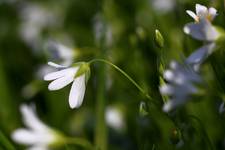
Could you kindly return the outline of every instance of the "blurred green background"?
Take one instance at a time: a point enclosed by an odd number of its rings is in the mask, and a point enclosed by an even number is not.
[[[10,135],[13,130],[23,126],[19,109],[21,103],[35,103],[39,116],[46,124],[59,130],[69,136],[82,137],[94,143],[94,133],[96,122],[96,94],[99,82],[105,85],[104,100],[107,106],[118,108],[123,116],[123,128],[119,130],[108,125],[108,150],[168,150],[172,149],[197,150],[205,150],[210,149],[210,140],[216,150],[225,149],[225,115],[218,112],[221,99],[217,94],[218,91],[224,92],[225,66],[224,52],[222,50],[215,53],[202,68],[208,92],[178,109],[176,113],[168,115],[162,112],[161,108],[146,102],[148,109],[148,115],[142,116],[139,112],[139,103],[146,100],[128,80],[110,67],[106,67],[105,79],[100,81],[97,63],[92,69],[91,77],[88,83],[83,105],[78,109],[70,110],[68,102],[68,98],[70,86],[58,91],[50,92],[47,88],[48,83],[43,81],[39,71],[51,58],[46,55],[46,42],[50,40],[56,41],[74,49],[75,53],[80,53],[74,61],[86,61],[103,56],[124,70],[146,89],[148,90],[153,99],[162,105],[162,99],[159,92],[159,61],[161,57],[167,66],[172,59],[181,60],[203,44],[184,34],[183,26],[193,20],[185,13],[187,9],[194,10],[196,3],[215,7],[218,11],[218,15],[213,23],[225,28],[225,8],[223,0],[56,0],[0,0],[0,132],[4,134],[17,149],[25,149],[12,141]],[[155,29],[159,29],[165,40],[165,47],[161,50],[154,45],[154,37]],[[5,149],[4,143],[0,142],[0,149]],[[194,119],[191,115],[195,116],[200,120]],[[176,133],[181,132],[182,138]],[[102,41],[100,37],[105,37]]]

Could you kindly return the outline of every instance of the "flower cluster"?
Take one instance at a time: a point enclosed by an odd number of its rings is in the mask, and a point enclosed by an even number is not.
[[[170,69],[166,70],[163,75],[167,83],[160,86],[160,91],[162,95],[165,95],[170,97],[168,101],[164,104],[163,109],[166,113],[176,107],[185,103],[190,98],[191,94],[194,94],[198,92],[198,90],[195,85],[201,83],[201,77],[199,74],[200,67],[202,63],[206,60],[209,55],[212,54],[216,47],[216,41],[220,36],[219,32],[212,24],[213,19],[217,16],[217,10],[214,8],[208,8],[200,4],[196,4],[196,13],[189,10],[186,11],[188,15],[189,15],[193,18],[195,22],[188,23],[184,27],[184,32],[189,35],[195,39],[205,42],[203,46],[193,52],[190,56],[186,58],[182,64],[179,64],[173,60],[170,64]]]
[[[163,111],[167,112],[182,104],[186,102],[189,97],[190,94],[193,94],[198,92],[197,87],[196,89],[195,84],[201,83],[201,78],[193,69],[190,65],[186,64],[180,64],[175,61],[172,61],[170,64],[170,69],[166,70],[164,73],[164,78],[167,82],[167,83],[161,86],[160,89],[161,94],[166,95],[168,95],[172,98],[167,102],[165,103],[163,107]]]

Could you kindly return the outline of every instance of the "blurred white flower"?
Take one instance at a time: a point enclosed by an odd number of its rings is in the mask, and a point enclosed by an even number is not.
[[[117,108],[112,106],[110,106],[106,108],[106,112],[105,117],[107,125],[112,128],[118,131],[119,131],[123,130],[125,126],[124,119],[122,112]]]
[[[27,44],[33,48],[37,49],[42,42],[41,31],[42,33],[43,28],[49,27],[58,26],[62,23],[62,17],[57,14],[56,11],[50,10],[39,4],[26,2],[21,4],[20,16],[23,22],[22,23],[19,30],[20,30],[20,34],[22,38]]]
[[[189,23],[184,26],[184,32],[189,35],[198,40],[207,41],[214,41],[219,37],[219,33],[216,29],[211,23],[211,22],[215,17],[217,15],[217,11],[216,9],[211,7],[212,8],[207,9],[205,6],[198,4],[196,4],[196,14],[193,12],[189,10],[185,11],[193,18],[194,18],[195,22]]]
[[[200,67],[201,64],[205,61],[208,56],[212,54],[216,46],[215,43],[210,43],[206,45],[205,45],[198,49],[194,52],[186,59],[186,63],[190,64],[194,69],[196,71],[198,71]]]
[[[74,59],[78,54],[78,52],[62,44],[56,42],[50,41],[48,41],[47,44],[47,52],[49,52],[50,58],[50,59],[54,61],[58,61],[62,62],[60,64],[68,66],[71,65]]]
[[[153,7],[157,12],[158,13],[166,13],[173,10],[176,4],[176,1],[174,0],[150,0],[150,4],[154,6]]]
[[[12,134],[12,139],[16,142],[20,144],[28,145],[29,146],[29,150],[47,150],[49,146],[53,145],[59,142],[62,142],[63,136],[56,131],[52,129],[45,124],[37,117],[36,113],[32,107],[30,106],[25,105],[21,105],[20,110],[22,114],[23,120],[23,121],[27,128],[16,129]]]
[[[89,64],[85,63],[80,63],[71,67],[62,66],[51,62],[48,63],[48,64],[60,70],[55,72],[50,73],[44,76],[44,80],[47,81],[53,81],[49,84],[48,89],[52,91],[61,89],[73,82],[70,92],[69,97],[69,104],[71,108],[76,108],[80,107],[83,101],[84,95],[85,93],[87,80],[89,79],[90,71]]]
[[[170,69],[169,69],[164,72],[164,78],[167,82],[160,87],[160,93],[163,95],[167,95],[171,98],[164,104],[163,109],[163,111],[168,112],[173,109],[180,105],[184,104],[189,98],[190,95],[198,92],[198,89],[193,85],[201,82],[201,78],[200,77],[193,69],[189,64],[180,64],[174,61],[172,61],[170,65]]]

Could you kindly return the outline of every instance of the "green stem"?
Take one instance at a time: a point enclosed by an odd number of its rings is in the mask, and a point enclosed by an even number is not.
[[[92,144],[88,141],[84,139],[78,138],[66,138],[66,143],[64,144],[72,144],[80,146],[90,150],[93,149],[94,149]]]
[[[6,138],[4,134],[0,131],[0,143],[5,146],[6,149],[9,150],[15,150],[14,146],[12,145],[10,141]]]
[[[100,64],[98,70],[98,82],[96,102],[96,122],[95,139],[96,149],[99,150],[107,150],[107,129],[105,119],[105,107],[106,103],[105,94],[105,66],[104,64]]]
[[[95,62],[102,62],[107,64],[111,66],[125,76],[132,84],[136,86],[139,91],[150,100],[152,100],[152,99],[148,93],[133,79],[125,72],[117,66],[110,62],[106,60],[102,59],[94,59],[90,61],[89,60],[89,64],[91,64]]]

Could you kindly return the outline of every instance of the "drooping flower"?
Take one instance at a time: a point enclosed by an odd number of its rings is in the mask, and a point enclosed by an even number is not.
[[[69,104],[71,108],[76,108],[80,107],[83,101],[84,96],[86,88],[86,84],[88,80],[90,75],[90,71],[89,64],[84,62],[78,63],[71,67],[62,66],[51,62],[48,63],[48,64],[57,69],[59,69],[59,71],[53,72],[48,74],[44,76],[44,80],[47,81],[53,81],[49,84],[48,89],[52,91],[61,89],[73,82],[70,92],[69,97]]]
[[[194,94],[198,92],[198,90],[195,86],[195,84],[197,84],[201,82],[201,78],[200,77],[193,69],[189,64],[180,64],[174,61],[173,60],[170,64],[170,69],[166,70],[164,73],[164,78],[167,82],[160,87],[160,93],[163,95],[169,96],[170,97],[168,101],[164,104],[163,109],[163,111],[168,112],[173,109],[180,105],[184,104],[190,97],[191,94]]]
[[[184,26],[184,32],[189,35],[198,40],[207,41],[214,41],[219,37],[219,33],[215,27],[211,24],[211,22],[215,17],[217,15],[217,11],[216,9],[211,7],[212,8],[207,9],[205,6],[198,4],[196,4],[196,14],[193,12],[189,10],[185,11],[195,20],[195,22],[189,23]]]
[[[41,121],[36,114],[36,113],[32,107],[27,105],[21,105],[20,110],[22,114],[23,120],[24,123],[27,128],[23,128],[17,129],[12,133],[12,139],[16,142],[20,144],[28,145],[29,146],[29,150],[48,150],[49,147],[55,145],[59,144],[63,139],[64,138],[63,135],[52,129]]]

